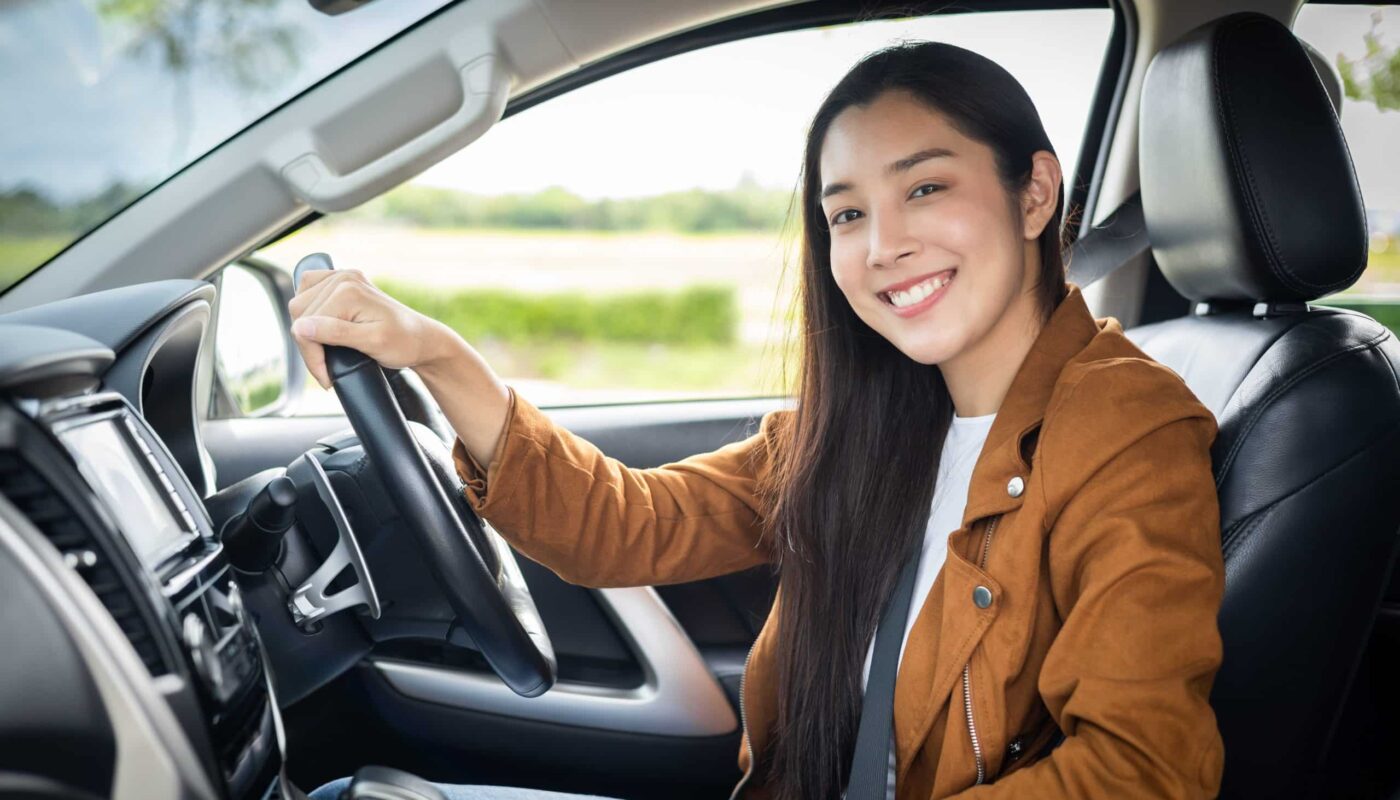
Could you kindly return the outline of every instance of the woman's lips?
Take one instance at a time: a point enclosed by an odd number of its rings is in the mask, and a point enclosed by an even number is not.
[[[953,269],[945,283],[928,296],[913,304],[902,308],[894,305],[884,293],[880,293],[881,300],[892,312],[903,318],[913,317],[928,309],[942,298],[950,288],[955,279],[957,270]]]

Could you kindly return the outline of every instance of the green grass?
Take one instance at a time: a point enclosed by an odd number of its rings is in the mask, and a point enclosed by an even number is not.
[[[469,341],[502,340],[521,345],[549,342],[629,342],[641,344],[698,345],[729,345],[735,342],[739,316],[734,287],[696,285],[676,291],[645,291],[592,295],[576,291],[541,293],[496,289],[444,290],[383,280],[378,285],[383,291],[414,309],[448,325]]]
[[[1387,300],[1383,299],[1352,297],[1345,295],[1334,295],[1318,301],[1318,305],[1331,306],[1351,309],[1367,314],[1386,327],[1400,334],[1400,297]]]
[[[1393,295],[1393,285],[1400,284],[1400,250],[1393,249],[1389,252],[1370,251],[1366,272],[1359,285],[1341,293],[1322,298],[1317,304],[1353,309],[1369,315],[1393,331],[1400,333],[1400,295]]]
[[[282,394],[285,380],[282,375],[275,375],[237,388],[238,400],[242,410],[245,414],[260,410],[278,400]]]
[[[1374,251],[1370,251],[1366,273],[1368,277],[1374,280],[1390,283],[1400,283],[1400,248],[1394,248],[1389,252],[1382,253]]]
[[[739,315],[734,287],[696,285],[675,291],[641,291],[592,295],[576,291],[545,293],[490,289],[451,290],[381,281],[380,288],[405,304],[448,325],[479,350],[498,373],[513,378],[545,380],[582,390],[593,389],[712,393],[738,395],[780,394],[776,387],[780,353],[737,340]]]
[[[11,234],[0,234],[0,291],[5,290],[24,277],[36,267],[54,256],[68,244],[68,238],[60,236],[46,236],[30,237]]]

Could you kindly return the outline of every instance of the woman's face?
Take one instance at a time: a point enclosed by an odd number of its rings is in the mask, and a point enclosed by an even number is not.
[[[836,116],[827,132],[820,157],[821,205],[830,230],[830,259],[834,280],[860,318],[912,359],[924,364],[946,364],[982,342],[1002,338],[989,335],[998,325],[1026,325],[1036,316],[1031,290],[1039,270],[1026,268],[1042,225],[1026,225],[1018,208],[1022,198],[1010,196],[999,178],[992,149],[959,133],[943,116],[903,91],[890,91],[866,106],[852,106]]]

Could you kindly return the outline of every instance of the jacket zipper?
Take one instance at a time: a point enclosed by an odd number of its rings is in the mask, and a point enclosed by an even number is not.
[[[967,727],[976,764],[976,786],[984,783],[986,775],[985,760],[975,723],[970,680],[970,656],[963,669],[963,695]],[[992,537],[1001,515],[998,515],[991,520],[984,534],[978,565],[979,569],[985,569]],[[742,699],[742,679],[741,681],[741,701]]]
[[[744,690],[749,662],[757,643],[757,638],[746,655],[741,677],[739,691],[739,707],[741,726],[741,733],[744,737],[745,746],[750,760],[750,766],[732,792],[729,800],[738,800],[744,787],[757,768],[752,742],[752,738],[749,734],[746,719],[744,699]]]
[[[982,784],[985,779],[985,762],[976,728],[973,710],[970,680],[970,660],[963,667],[963,690],[966,720],[977,768],[976,786]],[[756,763],[751,736],[745,735],[745,743],[750,762],[750,766],[730,795],[730,800],[737,800],[756,768]],[[748,734],[748,730],[744,700],[744,692],[749,664],[756,642],[746,654],[739,690],[739,707],[741,726],[741,733]],[[1001,515],[993,518],[984,534],[978,566],[984,569],[988,557],[991,539]]]

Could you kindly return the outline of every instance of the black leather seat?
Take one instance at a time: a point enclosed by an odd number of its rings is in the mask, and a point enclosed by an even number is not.
[[[1156,57],[1146,76],[1140,114],[1141,199],[1153,256],[1175,290],[1196,304],[1194,314],[1128,331],[1143,350],[1178,372],[1216,416],[1221,430],[1214,449],[1228,587],[1219,619],[1226,654],[1211,697],[1227,747],[1223,797],[1342,796],[1322,781],[1323,765],[1393,564],[1400,527],[1400,350],[1392,333],[1367,315],[1308,303],[1355,283],[1366,264],[1367,241],[1362,200],[1336,115],[1306,52],[1285,25],[1249,12],[1225,17],[1188,34]]]

